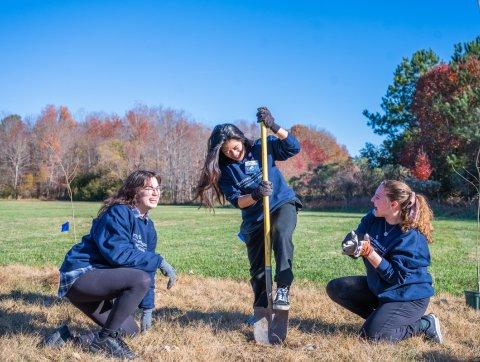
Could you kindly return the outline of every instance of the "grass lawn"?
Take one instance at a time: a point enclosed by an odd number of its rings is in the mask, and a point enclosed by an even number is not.
[[[238,210],[226,208],[218,209],[215,215],[193,207],[161,206],[152,212],[159,236],[158,249],[181,273],[176,286],[167,292],[164,277],[157,276],[156,303],[151,331],[126,340],[142,361],[252,361],[256,360],[303,361],[317,360],[344,361],[476,360],[480,354],[478,342],[480,314],[466,306],[461,294],[463,289],[474,289],[474,241],[477,233],[474,221],[440,219],[436,221],[436,241],[431,248],[433,263],[431,268],[438,294],[433,297],[427,311],[439,315],[446,340],[444,345],[428,343],[418,336],[394,345],[387,343],[369,343],[356,337],[363,320],[331,302],[323,287],[330,278],[364,272],[362,263],[339,254],[339,241],[348,230],[354,228],[362,215],[354,213],[307,211],[300,214],[295,239],[297,284],[292,290],[292,306],[287,341],[278,348],[263,347],[254,343],[252,329],[243,323],[251,311],[251,292],[248,282],[248,270],[245,246],[236,238],[240,218]],[[74,242],[72,233],[60,233],[60,225],[70,218],[70,204],[62,202],[17,201],[0,201],[0,355],[3,361],[106,361],[105,356],[87,352],[70,343],[59,349],[39,347],[39,341],[66,321],[75,334],[80,334],[97,327],[67,301],[55,297],[58,284],[58,268],[65,254]],[[93,203],[76,203],[77,236],[87,232],[100,204]]]
[[[228,278],[243,280],[248,279],[248,265],[245,246],[236,238],[240,222],[240,214],[238,210],[227,208],[217,209],[215,214],[192,206],[160,206],[151,213],[157,229],[159,241],[157,249],[179,272],[199,276]],[[0,265],[19,264],[34,266],[59,266],[65,254],[74,242],[73,229],[68,233],[60,233],[60,225],[71,218],[70,204],[66,202],[8,201],[0,201]],[[331,278],[363,273],[363,263],[341,255],[339,245],[346,232],[356,227],[362,214],[354,213],[303,211],[299,215],[297,229],[294,235],[295,251],[295,272],[297,281],[310,281],[317,285],[325,285]],[[430,247],[432,258],[431,271],[437,291],[460,295],[467,289],[472,290],[475,286],[474,242],[478,232],[474,221],[439,218],[435,222],[435,242]],[[96,214],[100,204],[79,202],[75,204],[77,238],[88,232],[93,218]]]
[[[419,335],[396,344],[384,343],[370,343],[356,337],[364,320],[330,301],[323,288],[304,282],[292,289],[292,307],[290,311],[288,337],[283,345],[276,347],[265,347],[254,343],[252,328],[245,325],[244,320],[251,312],[252,293],[248,282],[183,274],[175,287],[167,291],[164,277],[157,276],[156,299],[152,329],[133,338],[127,338],[126,342],[138,356],[140,361],[220,361],[370,361],[477,361],[480,354],[480,346],[478,342],[480,314],[465,305],[463,298],[441,293],[433,297],[427,311],[433,312],[440,318],[445,344],[441,345],[427,342]],[[39,347],[42,338],[50,334],[60,325],[67,322],[73,333],[80,334],[99,329],[69,302],[55,297],[58,275],[56,268],[9,265],[0,267],[0,355],[5,362],[30,361],[40,362],[59,361],[114,361],[100,354],[93,354],[70,343],[59,349]]]

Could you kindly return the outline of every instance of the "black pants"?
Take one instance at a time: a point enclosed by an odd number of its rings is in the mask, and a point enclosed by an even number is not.
[[[423,333],[420,319],[424,314],[429,302],[429,298],[422,299],[404,302],[396,302],[380,303],[377,298],[370,290],[367,284],[367,280],[365,276],[351,276],[332,280],[326,286],[327,293],[333,301],[366,320],[361,329],[360,334],[362,337],[376,341],[385,340],[383,341],[396,342]]]
[[[137,269],[129,268],[114,268],[112,269],[94,269],[86,273],[76,280],[66,295],[73,305],[79,309],[91,319],[100,326],[113,331],[120,331],[128,335],[133,335],[138,333],[139,329],[133,315],[137,307],[147,292],[151,282],[150,277],[147,273]]]
[[[289,287],[292,283],[294,278],[292,270],[294,246],[292,242],[292,237],[297,221],[297,208],[293,202],[283,205],[273,212],[270,217],[271,223],[271,240],[276,264],[275,273],[275,281],[278,287]],[[264,242],[264,228],[262,223],[256,230],[246,236],[246,242],[248,257],[250,265],[251,284],[254,292],[254,306],[263,307],[268,307],[268,301],[266,292],[265,269]]]

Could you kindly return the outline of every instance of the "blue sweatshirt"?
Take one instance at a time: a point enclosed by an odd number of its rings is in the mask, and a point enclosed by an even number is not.
[[[372,246],[382,258],[380,265],[375,269],[365,258],[364,262],[367,272],[367,280],[369,288],[382,302],[411,301],[430,297],[435,293],[432,284],[432,278],[428,270],[430,263],[430,256],[427,239],[416,229],[411,229],[404,233],[399,225],[389,225],[383,217],[375,217],[372,211],[363,217],[356,231],[358,235],[369,234]]]
[[[155,274],[163,259],[160,255],[155,252],[157,237],[153,222],[148,218],[141,218],[137,209],[133,209],[126,205],[118,204],[111,207],[98,218],[93,220],[90,233],[82,238],[82,241],[74,245],[65,256],[60,272],[67,272],[89,266],[96,268],[108,268],[127,267],[139,269],[149,273],[151,280],[151,287],[138,307],[148,309],[154,307]]]
[[[243,160],[238,162],[232,161],[226,162],[220,166],[221,174],[219,181],[219,186],[228,201],[234,206],[238,208],[238,196],[252,193],[254,189],[258,187],[262,180],[261,140],[256,140],[251,147],[247,147],[245,156]],[[294,191],[288,186],[283,176],[277,167],[274,161],[283,161],[297,154],[300,150],[300,145],[297,139],[289,133],[287,138],[283,140],[273,136],[267,137],[268,169],[268,177],[273,185],[273,192],[269,199],[271,212],[275,211],[280,206],[296,198]],[[263,221],[263,200],[259,201],[248,207],[241,209],[243,222],[240,231],[243,234],[247,234],[255,229]],[[249,169],[248,165],[252,163],[258,165]]]

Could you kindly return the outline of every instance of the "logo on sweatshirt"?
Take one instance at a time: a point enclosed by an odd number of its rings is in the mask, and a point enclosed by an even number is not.
[[[134,232],[132,236],[133,242],[134,244],[137,249],[143,252],[145,252],[147,248],[147,244],[146,243],[142,241],[142,236],[139,234],[135,234]]]

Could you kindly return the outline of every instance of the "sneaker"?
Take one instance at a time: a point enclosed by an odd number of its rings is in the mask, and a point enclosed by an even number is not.
[[[424,332],[427,340],[433,341],[433,342],[441,344],[443,343],[443,338],[440,327],[440,323],[438,317],[431,313],[422,317],[422,319],[428,321],[429,325]]]
[[[42,345],[45,347],[49,347],[58,348],[62,347],[68,341],[73,339],[73,336],[70,331],[67,325],[63,325],[59,328],[55,331],[55,332],[48,336],[42,341]]]
[[[284,287],[286,288],[277,288],[275,299],[273,303],[273,309],[282,310],[289,310],[290,306],[289,301],[289,291],[288,287]]]
[[[113,332],[103,338],[99,336],[99,333],[95,333],[95,336],[89,347],[89,351],[96,353],[105,353],[109,356],[121,359],[128,359],[130,360],[136,358],[134,353],[123,340],[119,337],[117,332]]]

